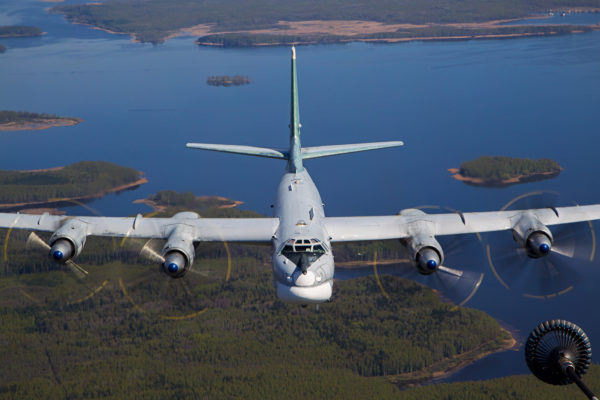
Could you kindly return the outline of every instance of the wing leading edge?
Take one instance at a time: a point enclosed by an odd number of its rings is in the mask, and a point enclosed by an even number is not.
[[[362,217],[325,217],[324,224],[332,242],[380,240],[407,238],[418,232],[424,226],[428,226],[428,233],[435,235],[449,235],[508,230],[513,229],[524,215],[533,215],[541,223],[548,226],[560,224],[589,221],[600,219],[600,204],[594,205],[509,211],[433,214],[415,213],[406,215]]]
[[[192,229],[194,241],[270,242],[279,225],[279,219],[275,218],[143,218],[142,216],[122,218],[116,217],[73,217],[46,215],[9,214],[0,214],[0,228],[7,228],[54,232],[69,220],[77,220],[86,228],[85,236],[100,236],[149,238],[167,239],[173,230],[179,225],[186,225]]]

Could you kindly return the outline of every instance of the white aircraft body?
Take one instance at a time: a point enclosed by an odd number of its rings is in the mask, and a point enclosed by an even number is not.
[[[273,275],[277,296],[284,301],[303,304],[316,304],[330,300],[332,294],[334,274],[333,242],[401,239],[408,250],[415,267],[421,274],[428,275],[442,271],[459,275],[460,271],[443,266],[444,253],[435,236],[469,234],[479,232],[511,230],[518,245],[532,258],[544,257],[552,251],[553,235],[547,226],[600,219],[600,204],[581,206],[491,212],[428,214],[416,209],[405,209],[397,215],[354,217],[326,217],[320,195],[302,161],[307,159],[398,146],[404,143],[397,141],[301,148],[295,49],[292,48],[291,70],[292,74],[290,137],[289,149],[282,150],[244,146],[188,143],[186,147],[287,160],[287,167],[277,189],[273,218],[201,218],[194,212],[179,213],[170,218],[145,218],[141,215],[126,218],[110,217],[32,215],[13,213],[0,213],[0,227],[53,232],[48,244],[50,256],[60,263],[74,264],[70,261],[82,252],[87,236],[103,236],[166,239],[161,261],[164,272],[174,278],[180,278],[191,268],[195,254],[195,245],[200,242],[216,242],[271,243],[273,250]]]

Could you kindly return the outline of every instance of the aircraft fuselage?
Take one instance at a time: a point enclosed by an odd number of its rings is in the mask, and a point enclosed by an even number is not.
[[[283,176],[277,189],[274,207],[274,215],[280,219],[279,227],[273,239],[273,273],[277,296],[282,300],[289,302],[305,304],[321,303],[329,300],[332,293],[334,269],[334,262],[329,239],[323,224],[324,214],[323,204],[319,192],[307,171],[304,169],[300,172],[286,172]]]

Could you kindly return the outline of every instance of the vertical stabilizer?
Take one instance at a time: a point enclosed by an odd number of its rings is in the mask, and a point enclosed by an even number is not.
[[[186,147],[197,149],[239,154],[278,159],[287,160],[287,171],[293,173],[304,171],[303,163],[302,159],[309,159],[364,151],[399,146],[404,144],[400,141],[396,141],[363,143],[309,147],[303,149],[301,146],[300,133],[301,125],[299,115],[298,92],[296,65],[296,50],[292,45],[291,72],[291,94],[290,131],[290,142],[289,149],[277,149],[249,146],[215,144],[201,143],[188,143]]]
[[[296,54],[295,47],[292,45],[291,74],[291,101],[290,128],[290,146],[288,164],[288,171],[293,172],[299,172],[303,171],[301,148],[300,133],[301,125],[299,119],[298,90],[297,84],[296,61]]]

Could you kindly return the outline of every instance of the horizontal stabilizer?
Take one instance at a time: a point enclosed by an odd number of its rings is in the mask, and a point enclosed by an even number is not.
[[[338,145],[311,147],[302,148],[301,152],[302,154],[302,159],[307,159],[330,156],[348,153],[359,152],[385,148],[403,146],[403,141],[387,141],[385,142],[379,142],[363,143]]]
[[[233,145],[212,144],[198,143],[187,143],[185,147],[213,151],[249,155],[269,158],[282,159],[287,160],[287,151],[267,148],[249,146]]]

